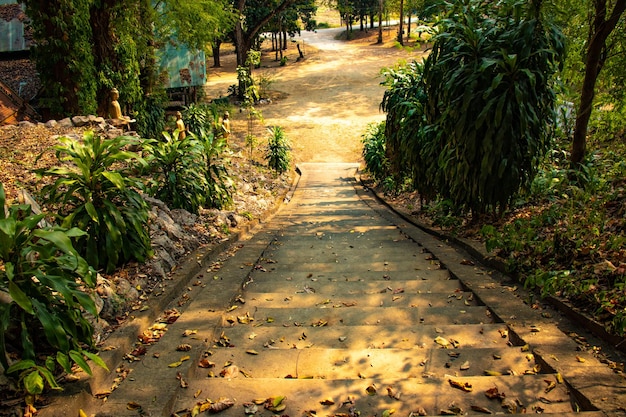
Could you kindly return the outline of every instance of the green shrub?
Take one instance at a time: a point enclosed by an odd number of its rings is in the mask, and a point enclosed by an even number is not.
[[[371,123],[367,128],[366,133],[362,136],[363,150],[363,155],[366,167],[366,171],[377,181],[381,181],[390,174],[389,163],[386,154],[385,122],[379,123]]]
[[[77,250],[94,268],[103,268],[110,273],[118,266],[130,260],[143,261],[152,254],[148,226],[148,205],[138,192],[143,186],[142,182],[131,175],[131,162],[145,163],[137,154],[123,149],[136,143],[133,138],[121,136],[113,139],[105,139],[91,132],[86,132],[82,142],[66,137],[59,138],[61,144],[54,147],[58,159],[62,162],[61,166],[36,171],[39,175],[55,178],[54,182],[42,188],[43,199],[57,211],[64,227],[76,227],[86,232],[86,235],[77,237],[75,244]]]
[[[228,148],[227,140],[222,135],[208,134],[204,134],[197,137],[203,148],[204,170],[205,182],[207,189],[205,204],[208,208],[214,208],[221,209],[230,206],[233,201],[232,196],[234,184],[233,180],[228,176],[228,172],[224,160],[220,157]]]
[[[496,9],[479,0],[456,2],[442,26],[442,31],[436,35],[432,50],[423,65],[415,64],[404,71],[391,72],[386,82],[389,88],[383,101],[383,107],[388,113],[386,130],[399,133],[388,135],[393,168],[410,171],[421,194],[431,198],[436,192],[459,207],[477,214],[506,208],[519,191],[528,188],[550,143],[555,100],[554,79],[564,48],[561,32],[540,19],[539,2],[514,1],[504,2]]]
[[[203,163],[203,147],[194,134],[187,135],[183,140],[177,134],[173,136],[167,132],[162,132],[163,140],[149,140],[144,143],[144,151],[151,170],[154,174],[149,183],[149,194],[165,202],[172,208],[182,208],[193,213],[198,213],[199,208],[205,204],[207,188],[205,170]]]
[[[65,372],[71,372],[72,362],[91,374],[91,370],[83,356],[87,356],[100,366],[106,367],[101,359],[84,348],[94,348],[93,330],[84,313],[97,317],[97,310],[94,302],[87,292],[96,285],[96,273],[73,247],[72,240],[84,237],[86,233],[76,228],[44,227],[39,226],[44,220],[44,214],[33,215],[29,205],[12,205],[5,213],[5,199],[4,186],[0,184],[0,283],[0,290],[5,296],[0,305],[0,363],[8,376],[17,373],[19,385],[32,395],[40,394],[46,386],[59,389],[53,374],[58,363]],[[18,354],[20,359],[9,366],[7,353]],[[38,365],[37,361],[46,356],[45,366]]]
[[[280,126],[276,126],[268,129],[269,134],[267,150],[265,158],[268,162],[268,166],[279,174],[286,172],[289,168],[290,164],[290,148],[288,140],[285,136],[284,131]]]

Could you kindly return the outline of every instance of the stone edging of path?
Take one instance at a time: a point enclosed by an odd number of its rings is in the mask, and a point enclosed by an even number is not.
[[[623,399],[626,392],[624,379],[614,372],[592,355],[576,351],[577,345],[552,318],[544,318],[529,306],[525,309],[513,308],[517,304],[522,303],[524,290],[517,288],[515,280],[503,272],[504,264],[499,265],[487,256],[486,252],[473,242],[456,238],[429,227],[413,218],[408,211],[389,203],[375,190],[366,185],[357,172],[357,183],[361,184],[367,193],[359,192],[365,198],[372,198],[392,211],[411,226],[418,230],[425,247],[457,278],[482,301],[495,316],[508,328],[511,342],[515,345],[528,345],[536,360],[550,372],[559,372],[564,378],[581,408],[588,410],[599,410],[610,416],[626,416]],[[477,275],[477,268],[463,258],[461,253],[455,250],[448,250],[439,242],[449,242],[482,264],[495,270],[493,275]],[[587,318],[583,318],[572,308],[571,312],[565,316],[574,315],[573,321],[582,325]]]

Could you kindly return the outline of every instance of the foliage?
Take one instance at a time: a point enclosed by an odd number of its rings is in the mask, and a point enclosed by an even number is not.
[[[133,259],[143,261],[152,254],[148,226],[148,206],[139,193],[142,183],[131,175],[129,163],[134,160],[140,163],[145,163],[137,154],[122,149],[135,143],[133,138],[121,136],[113,139],[104,139],[90,131],[84,134],[82,142],[66,137],[61,137],[59,145],[55,146],[57,158],[62,162],[61,166],[36,171],[39,175],[55,178],[54,182],[45,186],[42,190],[43,197],[58,213],[64,227],[76,227],[86,232],[85,236],[77,236],[75,244],[78,252],[95,268],[103,268],[108,272],[113,271],[117,266]]]
[[[73,247],[72,240],[84,236],[84,232],[76,228],[40,227],[44,219],[44,214],[32,215],[30,205],[11,205],[6,212],[4,187],[0,183],[0,262],[3,266],[0,270],[0,292],[9,296],[9,302],[0,302],[0,363],[8,376],[19,372],[18,383],[28,393],[34,395],[41,394],[46,386],[55,389],[59,388],[53,376],[57,363],[66,372],[71,372],[72,361],[91,375],[91,370],[83,356],[88,357],[101,366],[106,367],[101,359],[83,348],[93,348],[92,326],[84,313],[97,317],[96,305],[85,290],[94,287],[96,282],[96,273]],[[14,349],[11,353],[20,355],[20,359],[9,366],[7,358],[9,345]],[[48,356],[44,367],[35,362],[44,356]]]
[[[386,178],[390,173],[389,162],[386,155],[385,128],[385,122],[379,123],[371,123],[367,128],[366,133],[362,136],[363,150],[363,156],[366,166],[366,170],[376,181],[380,181]]]
[[[104,1],[84,0],[28,0],[26,4],[34,39],[33,53],[42,79],[44,90],[41,104],[49,109],[53,115],[99,114],[105,116],[107,111],[108,93],[115,86],[120,92],[120,102],[125,113],[141,121],[144,110],[154,110],[155,101],[151,98],[159,89],[155,53],[159,47],[175,38],[193,47],[204,49],[207,44],[228,30],[233,28],[238,17],[227,0],[200,0],[191,2],[178,0],[167,0],[156,2],[145,0],[108,0]],[[142,134],[157,133],[156,125],[153,120],[141,127]]]
[[[51,1],[30,0],[26,2],[26,12],[29,17],[35,43],[30,50],[35,60],[42,83],[44,93],[41,105],[49,109],[52,114],[59,115],[90,114],[95,113],[96,93],[96,74],[92,52],[90,18],[89,9],[91,0],[55,0]]]
[[[203,147],[194,134],[187,135],[184,139],[179,138],[178,131],[174,131],[174,133],[162,132],[163,140],[152,139],[144,142],[144,150],[150,168],[154,175],[149,184],[149,194],[165,202],[172,208],[182,208],[193,213],[198,213],[199,208],[204,205],[206,198],[206,185],[205,168],[203,164]]]
[[[205,205],[209,208],[213,208],[222,209],[233,204],[232,196],[234,183],[228,175],[225,161],[219,157],[228,149],[227,139],[221,134],[202,134],[198,138],[203,148],[203,156],[205,167],[204,173],[206,186]]]
[[[552,87],[553,80],[563,48],[563,39],[557,29],[540,20],[534,5],[521,1],[503,2],[501,8],[494,10],[477,0],[466,0],[458,3],[443,24],[444,30],[436,36],[432,52],[422,65],[414,64],[407,69],[388,72],[386,83],[388,87],[382,106],[387,113],[388,146],[393,169],[401,169],[406,162],[419,192],[431,199],[436,192],[456,206],[476,213],[506,208],[519,190],[529,187],[540,159],[549,145],[555,93]]]
[[[231,2],[223,0],[197,0],[193,1],[179,0],[169,0],[162,3],[161,14],[161,22],[164,31],[163,35],[170,37],[175,35],[181,42],[193,48],[202,50],[212,43],[220,33],[232,30],[237,19]]]
[[[267,150],[265,158],[268,162],[268,166],[279,174],[286,172],[289,168],[290,164],[290,148],[288,140],[285,135],[284,131],[279,125],[268,129],[269,134]]]
[[[623,145],[607,148],[587,159],[582,169],[573,170],[570,166],[566,143],[562,143],[557,149],[551,152],[549,158],[534,182],[532,192],[522,206],[515,210],[504,225],[485,225],[482,230],[488,250],[506,260],[510,271],[516,273],[525,286],[538,291],[543,295],[558,295],[567,298],[576,305],[595,313],[595,317],[604,322],[608,330],[623,335],[626,331],[626,260],[623,249],[626,242],[626,224],[624,216],[626,164],[623,157],[626,151]]]
[[[163,105],[165,99],[160,96],[147,96],[144,100],[137,104],[137,113],[136,118],[137,122],[137,133],[142,137],[152,138],[157,137],[159,133],[163,130],[165,123],[165,111]]]

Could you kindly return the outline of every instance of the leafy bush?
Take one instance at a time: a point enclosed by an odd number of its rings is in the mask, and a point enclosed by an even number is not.
[[[234,184],[228,173],[224,160],[219,158],[228,148],[227,141],[222,134],[218,135],[212,134],[203,134],[198,138],[203,148],[203,157],[205,166],[204,171],[205,179],[207,190],[205,204],[208,208],[214,208],[221,209],[231,205],[233,201],[232,196]]]
[[[148,205],[138,192],[143,186],[140,180],[132,176],[130,163],[134,161],[146,164],[137,154],[122,149],[135,143],[133,138],[121,136],[113,139],[104,139],[92,132],[86,132],[82,142],[66,137],[59,138],[61,144],[55,147],[57,157],[63,164],[62,166],[38,170],[37,174],[54,178],[54,182],[44,187],[41,192],[45,200],[56,209],[64,227],[76,227],[86,232],[86,235],[76,237],[75,246],[79,253],[95,268],[102,268],[111,273],[117,266],[131,260],[143,261],[152,254],[148,226]]]
[[[0,363],[8,376],[18,372],[19,384],[30,394],[40,394],[46,386],[58,389],[53,373],[58,363],[65,372],[71,372],[72,361],[91,375],[91,370],[83,356],[87,356],[100,366],[105,366],[101,358],[83,349],[94,347],[92,326],[85,316],[86,312],[97,318],[96,305],[86,291],[95,286],[96,273],[72,246],[72,239],[81,239],[86,233],[76,228],[40,227],[45,215],[32,215],[30,205],[12,205],[6,213],[4,186],[0,185],[0,284],[0,293],[3,299],[0,303]],[[21,359],[9,366],[7,353],[19,354]],[[36,363],[42,356],[47,358],[44,367]]]
[[[363,149],[363,155],[366,167],[366,170],[375,180],[380,181],[389,175],[389,163],[386,154],[385,122],[368,124],[366,132],[362,137]]]
[[[431,198],[437,192],[457,206],[478,213],[507,207],[516,193],[521,189],[529,187],[541,158],[549,146],[555,96],[553,78],[563,51],[563,40],[560,33],[539,18],[538,2],[515,1],[505,2],[497,10],[481,0],[458,2],[442,25],[442,31],[436,35],[432,51],[422,65],[414,64],[406,70],[391,72],[386,82],[389,88],[383,100],[383,108],[388,112],[387,132],[399,131],[388,136],[393,169],[402,169],[406,162],[420,192]]]
[[[163,130],[165,123],[165,111],[163,105],[165,98],[157,95],[145,97],[142,102],[136,104],[137,110],[137,132],[142,137],[152,138],[157,137],[159,133]]]
[[[525,205],[520,207],[520,214],[513,213],[512,220],[502,225],[485,225],[481,231],[486,241],[486,248],[506,260],[509,270],[517,274],[524,285],[544,295],[557,295],[565,297],[575,305],[588,311],[605,324],[609,331],[623,335],[626,331],[626,262],[623,255],[623,249],[626,242],[626,223],[624,219],[626,164],[623,159],[624,149],[613,146],[611,150],[600,151],[586,160],[581,171],[571,171],[568,152],[557,149],[551,152],[547,162],[533,183],[533,191]]]
[[[285,136],[284,131],[280,126],[276,126],[268,129],[270,135],[268,141],[267,152],[265,158],[268,162],[268,166],[279,174],[286,172],[289,168],[290,164],[290,148],[288,140]]]
[[[172,135],[167,132],[162,132],[163,140],[149,140],[145,142],[143,147],[151,171],[155,173],[149,184],[149,194],[165,202],[172,208],[183,208],[195,214],[203,206],[206,200],[206,192],[207,188],[205,170],[203,163],[203,146],[192,133],[183,139],[179,139],[178,134]]]

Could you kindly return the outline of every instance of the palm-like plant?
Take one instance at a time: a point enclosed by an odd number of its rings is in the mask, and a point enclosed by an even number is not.
[[[85,290],[94,287],[96,282],[96,273],[72,246],[72,239],[84,237],[85,233],[77,228],[67,229],[56,227],[39,228],[45,214],[33,215],[29,205],[13,205],[6,213],[4,188],[0,183],[0,262],[3,266],[0,271],[0,363],[7,374],[18,374],[19,384],[30,394],[40,394],[46,385],[52,388],[58,388],[53,373],[57,363],[67,372],[71,372],[71,362],[75,363],[91,374],[91,370],[84,358],[84,354],[102,367],[105,363],[95,355],[84,350],[85,346],[94,347],[92,326],[85,316],[85,311],[97,317],[96,305]],[[8,346],[13,346],[12,354],[20,354],[20,360],[9,366],[7,358]],[[43,367],[38,360],[42,355],[49,355]]]
[[[284,130],[279,125],[268,129],[269,135],[266,157],[265,158],[268,162],[269,167],[274,170],[279,174],[286,172],[289,168],[290,164],[290,148],[289,143],[284,133]]]
[[[147,159],[152,171],[156,173],[149,190],[150,194],[169,204],[173,208],[183,208],[195,214],[205,204],[207,187],[203,159],[203,147],[194,134],[187,135],[184,139],[180,139],[176,130],[173,135],[167,132],[162,132],[163,140],[150,140],[144,143],[144,150],[147,155]]]
[[[152,254],[149,232],[147,225],[149,208],[139,192],[143,185],[140,180],[130,175],[130,162],[135,161],[141,164],[146,164],[137,154],[123,149],[134,143],[134,138],[121,136],[113,139],[104,139],[92,132],[86,132],[82,142],[66,137],[60,138],[61,144],[55,147],[57,157],[64,165],[47,169],[37,170],[37,174],[55,178],[54,182],[44,187],[42,193],[46,201],[55,206],[64,227],[76,227],[86,232],[86,235],[76,237],[75,245],[79,253],[84,256],[90,265],[111,272],[119,265],[133,259],[143,261]]]

